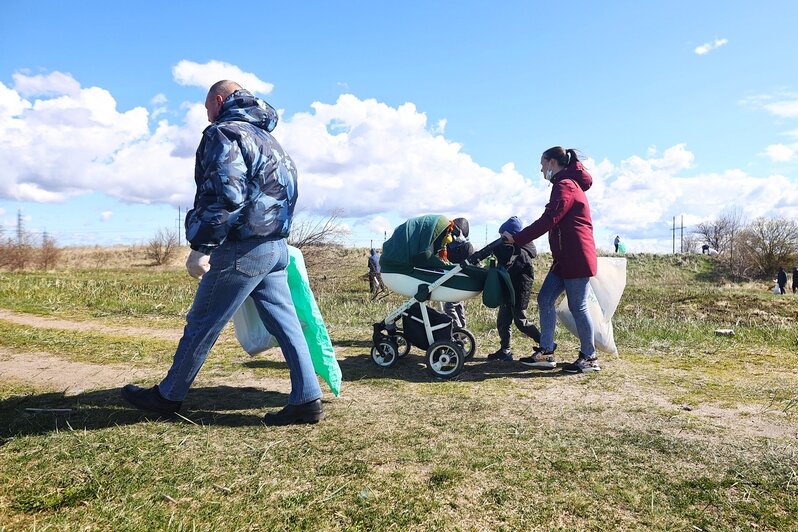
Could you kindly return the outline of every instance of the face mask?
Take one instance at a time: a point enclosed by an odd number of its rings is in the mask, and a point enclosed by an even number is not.
[[[553,171],[550,169],[546,171],[545,175],[545,179],[550,182],[552,181],[553,177]]]

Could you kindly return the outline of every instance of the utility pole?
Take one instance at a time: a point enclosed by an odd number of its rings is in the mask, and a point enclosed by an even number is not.
[[[17,226],[17,241],[18,245],[21,245],[22,243],[23,230],[22,219],[21,209],[18,209]]]
[[[672,254],[675,254],[675,233],[676,229],[675,224],[675,216],[673,216],[672,231]]]
[[[178,217],[177,221],[178,239],[178,245],[181,245],[182,240],[181,225],[181,208],[182,207],[178,206]]]
[[[684,226],[683,219],[683,215],[682,213],[680,220],[680,253],[684,255],[684,247],[683,232]]]

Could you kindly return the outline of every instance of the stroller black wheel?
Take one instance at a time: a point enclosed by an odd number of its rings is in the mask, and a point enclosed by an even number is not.
[[[436,377],[444,379],[449,379],[458,375],[463,370],[465,355],[463,349],[460,343],[452,341],[439,341],[432,344],[427,351],[427,361],[428,371]]]
[[[462,344],[464,353],[465,359],[470,359],[475,354],[476,348],[476,341],[474,336],[468,329],[458,329],[453,329],[452,336],[454,341]]]
[[[399,351],[396,342],[389,338],[385,338],[371,348],[371,358],[378,366],[385,367],[391,367],[398,361],[399,357],[398,355]]]
[[[397,354],[397,358],[402,358],[406,356],[409,352],[411,347],[409,342],[404,334],[400,332],[395,332],[397,333],[391,335],[390,339],[394,341],[398,349]]]

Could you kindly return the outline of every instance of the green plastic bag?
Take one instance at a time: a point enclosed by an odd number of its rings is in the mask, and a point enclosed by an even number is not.
[[[336,396],[340,395],[342,377],[329,336],[327,329],[311,290],[306,269],[301,251],[297,248],[288,245],[289,262],[286,269],[291,297],[308,346],[315,373],[322,377]],[[248,296],[232,318],[236,337],[244,350],[252,356],[278,345],[276,340],[265,328],[252,299]]]
[[[287,268],[288,284],[297,314],[303,328],[303,332],[308,345],[315,372],[327,382],[335,396],[340,395],[340,391],[342,376],[326,326],[311,290],[303,256],[300,250],[292,246],[288,246],[289,254],[289,264]]]

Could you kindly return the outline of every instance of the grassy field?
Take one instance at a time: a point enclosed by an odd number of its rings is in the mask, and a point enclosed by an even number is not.
[[[602,372],[582,377],[529,369],[517,363],[488,362],[484,356],[498,348],[494,310],[468,302],[469,327],[477,336],[478,352],[455,381],[435,381],[428,376],[418,348],[392,368],[380,369],[369,359],[371,325],[403,300],[395,295],[378,302],[368,300],[364,250],[340,250],[306,257],[316,297],[329,328],[344,377],[342,397],[325,396],[327,419],[316,426],[268,428],[261,423],[263,413],[285,404],[289,377],[278,350],[251,359],[238,347],[231,329],[226,328],[184,404],[185,419],[175,422],[153,422],[121,402],[118,382],[69,394],[36,378],[0,378],[0,530],[550,530],[554,529],[735,530],[792,530],[798,528],[798,297],[771,295],[764,284],[731,284],[720,279],[707,257],[628,256],[628,285],[613,322],[619,355],[602,356]],[[94,258],[88,263],[70,260],[70,269],[54,272],[0,273],[0,312],[32,318],[30,323],[0,317],[0,361],[32,353],[73,364],[139,368],[154,375],[140,382],[151,386],[168,367],[176,343],[159,334],[179,332],[196,287],[179,265],[155,269],[134,258],[112,263]],[[572,360],[578,348],[575,337],[558,329],[558,360]],[[524,355],[534,346],[515,332],[513,350]],[[537,259],[538,287],[548,264],[545,256]],[[37,408],[69,408],[70,414],[30,411]],[[715,336],[717,328],[732,328],[735,336]]]

